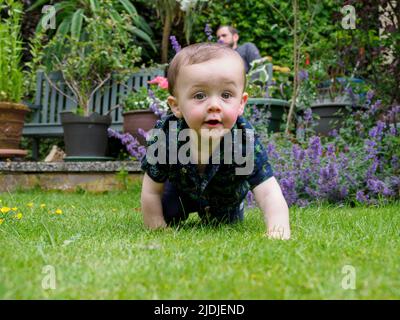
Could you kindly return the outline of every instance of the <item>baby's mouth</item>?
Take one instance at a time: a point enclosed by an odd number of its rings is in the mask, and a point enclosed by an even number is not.
[[[214,126],[215,125],[222,124],[222,122],[218,120],[209,120],[205,122],[206,124]]]

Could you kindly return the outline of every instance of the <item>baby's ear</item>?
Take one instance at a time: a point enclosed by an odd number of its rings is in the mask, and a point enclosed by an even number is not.
[[[244,92],[242,96],[242,98],[240,104],[239,111],[239,115],[242,115],[244,111],[244,108],[247,102],[248,98],[248,93],[246,92]]]
[[[180,110],[178,105],[178,101],[176,97],[172,96],[170,96],[167,98],[167,102],[171,109],[171,110],[176,117],[178,118],[182,118],[182,114]]]

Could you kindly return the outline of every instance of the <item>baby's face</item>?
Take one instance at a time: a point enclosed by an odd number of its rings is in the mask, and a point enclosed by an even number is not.
[[[247,99],[247,93],[243,92],[244,83],[243,68],[241,58],[231,55],[221,58],[217,58],[198,64],[184,66],[180,70],[175,88],[176,96],[174,97],[170,96],[168,101],[175,115],[179,118],[183,117],[190,128],[195,130],[199,134],[204,135],[203,133],[211,130],[213,132],[212,136],[221,136],[233,127],[237,119],[243,112]]]

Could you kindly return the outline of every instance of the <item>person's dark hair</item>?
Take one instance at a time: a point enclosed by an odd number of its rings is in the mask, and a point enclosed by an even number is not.
[[[237,29],[231,26],[227,25],[224,25],[220,26],[217,30],[217,31],[220,30],[220,29],[225,27],[228,28],[229,32],[233,35],[235,34],[239,34]]]
[[[212,59],[219,58],[228,55],[236,56],[242,63],[243,68],[244,86],[243,91],[246,84],[246,76],[244,64],[242,59],[236,51],[225,45],[217,43],[208,43],[199,43],[188,46],[184,48],[177,53],[172,60],[169,65],[167,79],[168,77],[168,90],[171,95],[176,96],[174,91],[180,68],[183,66],[196,64],[208,61]]]

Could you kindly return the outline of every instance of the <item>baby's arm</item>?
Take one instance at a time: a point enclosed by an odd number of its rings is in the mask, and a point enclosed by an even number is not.
[[[283,196],[280,186],[273,176],[253,189],[253,191],[256,200],[260,208],[263,212],[267,229],[267,235],[272,238],[289,239],[290,237],[289,212],[286,201]]]
[[[154,182],[145,172],[143,180],[141,198],[141,205],[144,221],[145,226],[151,229],[163,228],[167,226],[163,216],[162,205],[162,200],[161,202],[164,187],[164,183],[160,183]]]

